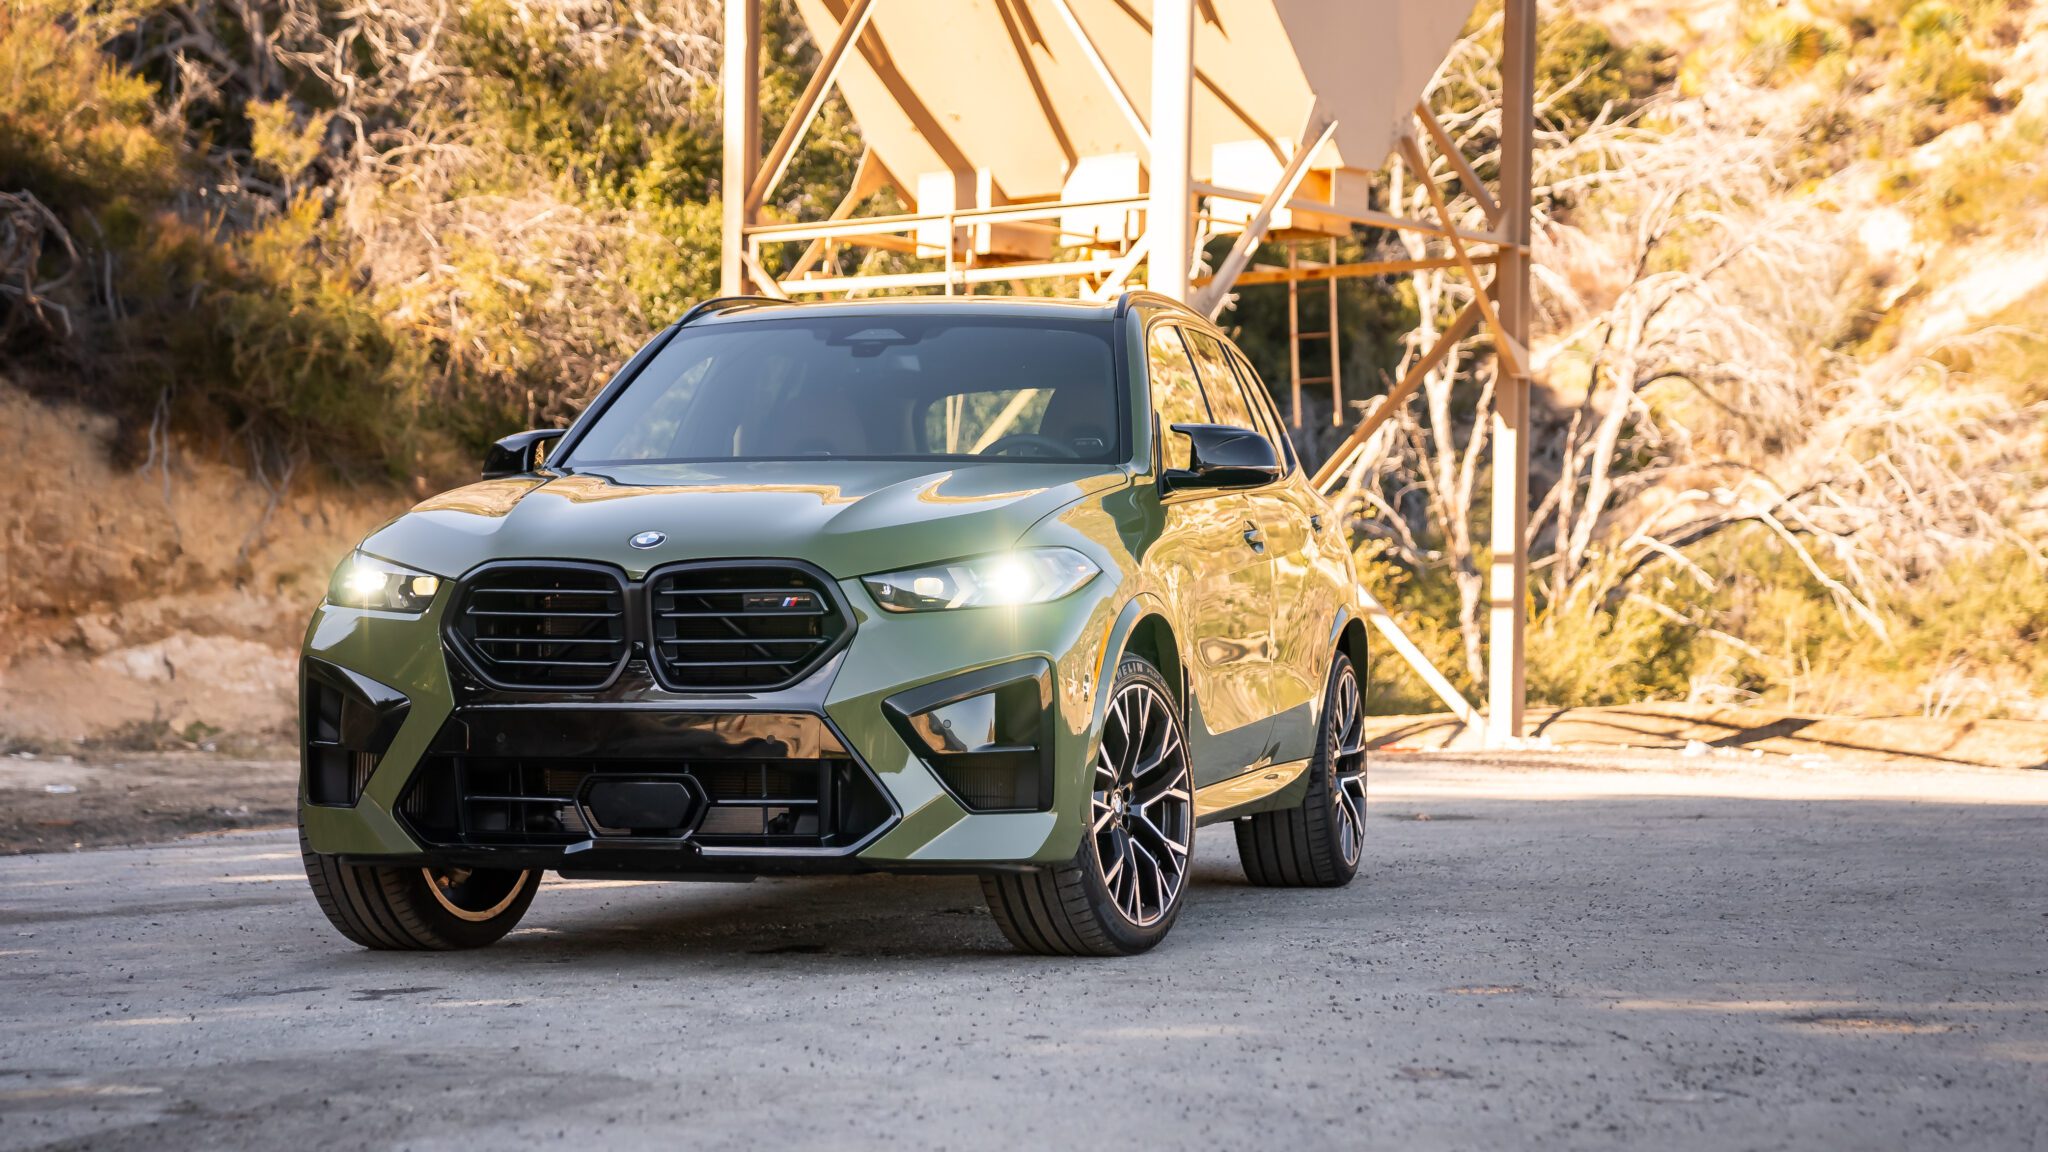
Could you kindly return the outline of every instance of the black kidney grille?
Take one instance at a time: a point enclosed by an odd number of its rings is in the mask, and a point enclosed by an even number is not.
[[[492,568],[476,576],[465,590],[460,630],[487,677],[501,684],[542,688],[590,688],[604,685],[625,658],[628,649],[623,592],[617,581],[601,571],[545,567]]]
[[[687,690],[761,690],[792,684],[817,666],[845,634],[848,624],[824,579],[795,566],[765,564],[678,569],[657,575],[648,587],[657,670],[666,686]]]

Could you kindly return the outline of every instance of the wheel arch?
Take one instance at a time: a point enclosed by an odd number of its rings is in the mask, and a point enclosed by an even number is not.
[[[1146,610],[1134,623],[1127,635],[1116,663],[1128,656],[1141,656],[1152,664],[1166,680],[1175,697],[1175,705],[1185,720],[1189,707],[1189,686],[1172,623],[1158,610]],[[1107,671],[1114,676],[1113,666]]]
[[[1333,660],[1335,654],[1342,653],[1349,658],[1363,688],[1368,678],[1368,630],[1364,620],[1347,608],[1340,610],[1334,629]]]

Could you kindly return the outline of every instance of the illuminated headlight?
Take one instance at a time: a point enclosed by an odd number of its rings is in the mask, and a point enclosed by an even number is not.
[[[329,603],[342,606],[419,614],[430,606],[441,582],[436,576],[420,572],[355,551],[336,569],[330,582],[327,597]]]
[[[1019,550],[938,565],[865,577],[863,583],[883,608],[897,612],[1035,604],[1058,600],[1083,586],[1101,570],[1078,550],[1058,547]]]

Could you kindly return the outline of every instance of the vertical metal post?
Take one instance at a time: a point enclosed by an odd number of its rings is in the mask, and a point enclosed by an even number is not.
[[[1150,182],[1147,230],[1150,236],[1149,288],[1176,300],[1187,301],[1189,272],[1192,266],[1191,160],[1194,0],[1155,0],[1153,7],[1152,76],[1150,130]]]
[[[1525,654],[1530,383],[1526,375],[1509,375],[1499,381],[1493,426],[1490,529],[1488,741],[1497,745],[1514,740],[1522,734],[1525,702],[1524,658]],[[1534,80],[1536,49],[1537,0],[1505,0],[1502,73],[1503,94],[1500,178],[1501,229],[1509,243],[1501,247],[1495,282],[1499,317],[1507,334],[1526,349],[1530,322],[1530,264]]]
[[[723,149],[721,187],[722,206],[720,288],[721,295],[740,295],[749,291],[744,262],[747,227],[752,223],[748,200],[761,163],[759,128],[759,78],[760,0],[725,0],[722,73]]]
[[[1332,399],[1331,423],[1333,427],[1342,427],[1344,420],[1341,381],[1340,321],[1337,277],[1333,273],[1327,281],[1328,345]],[[1337,240],[1333,237],[1329,243],[1329,266],[1333,271],[1339,265]]]
[[[1291,417],[1293,428],[1303,428],[1299,315],[1299,281],[1294,277],[1298,270],[1298,242],[1289,240],[1287,244],[1289,278],[1287,284],[1288,339],[1290,355]]]

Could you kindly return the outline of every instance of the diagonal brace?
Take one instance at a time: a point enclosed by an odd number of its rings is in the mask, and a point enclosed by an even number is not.
[[[1458,342],[1467,336],[1479,318],[1476,302],[1467,304],[1444,330],[1428,351],[1410,367],[1399,382],[1330,455],[1312,481],[1318,491],[1327,491],[1330,484],[1340,475],[1349,456],[1401,407],[1423,382],[1428,372],[1434,369]]]
[[[854,0],[854,6],[848,13],[801,95],[793,112],[759,170],[747,194],[747,207],[750,214],[763,203],[785,174],[793,159],[797,147],[822,108],[825,99],[853,45],[863,33],[874,10],[874,0]]]
[[[1337,127],[1336,119],[1322,112],[1318,103],[1312,106],[1293,155],[1273,188],[1266,195],[1193,306],[1212,320],[1220,313],[1239,275],[1243,272],[1266,235],[1273,215],[1279,205],[1291,200],[1306,175],[1310,160],[1330,139]]]
[[[1442,192],[1430,174],[1428,164],[1415,137],[1404,133],[1400,139],[1400,148],[1416,179],[1427,192],[1460,266],[1475,292],[1473,304],[1477,306],[1498,345],[1497,352],[1506,370],[1504,375],[1519,377],[1528,375],[1526,350],[1505,328],[1490,296],[1488,286],[1483,282],[1450,213]]]

